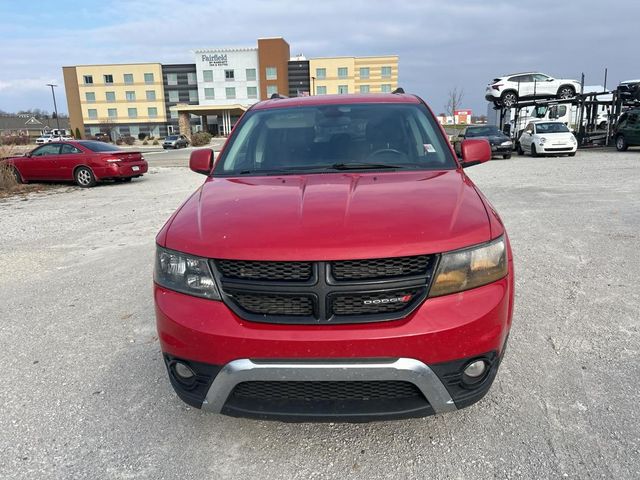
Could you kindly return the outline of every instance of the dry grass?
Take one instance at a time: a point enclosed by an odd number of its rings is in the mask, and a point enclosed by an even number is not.
[[[15,177],[12,166],[7,165],[0,160],[0,193],[7,193],[12,191],[16,189],[19,185]],[[0,146],[0,159],[14,155],[12,146]]]

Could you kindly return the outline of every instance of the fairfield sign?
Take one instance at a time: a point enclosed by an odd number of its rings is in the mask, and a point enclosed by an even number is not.
[[[209,66],[227,66],[228,64],[227,54],[201,54],[201,62],[208,62]]]

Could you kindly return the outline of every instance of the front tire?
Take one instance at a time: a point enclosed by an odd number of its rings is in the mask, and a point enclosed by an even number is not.
[[[506,160],[506,159],[510,159],[512,155],[510,154],[509,154],[502,155],[502,158]]]
[[[15,180],[17,184],[22,184],[26,183],[23,179],[20,173],[17,168],[13,167],[12,172]]]
[[[82,166],[75,170],[74,177],[75,181],[78,186],[82,188],[89,188],[95,186],[97,182],[95,176],[90,168]]]
[[[561,86],[558,90],[557,94],[557,98],[562,99],[567,99],[575,97],[575,91],[573,87],[569,86]]]
[[[574,157],[576,154],[576,152],[572,152],[567,155],[570,157]]]
[[[524,155],[524,150],[522,148],[520,143],[518,142],[516,145],[516,150],[518,155],[520,156]]]
[[[509,108],[513,107],[517,102],[518,101],[518,97],[516,93],[511,91],[507,91],[507,92],[502,93],[500,102],[504,107]]]
[[[537,157],[538,155],[538,153],[536,149],[534,144],[531,144],[531,156],[533,157]]]
[[[628,144],[626,140],[623,135],[618,135],[616,139],[616,149],[619,151],[626,151],[628,148]]]

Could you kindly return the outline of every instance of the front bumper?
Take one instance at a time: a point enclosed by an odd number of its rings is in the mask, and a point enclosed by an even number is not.
[[[171,382],[178,396],[188,404],[210,412],[242,417],[291,421],[333,421],[338,420],[365,421],[420,417],[454,411],[477,402],[487,393],[496,375],[501,358],[493,353],[481,356],[489,366],[486,374],[479,382],[469,387],[461,380],[461,372],[468,360],[430,366],[411,358],[383,359],[334,360],[325,362],[292,360],[266,361],[243,359],[236,360],[222,367],[187,362],[166,355],[165,359]],[[186,362],[197,375],[197,380],[188,386],[181,382],[172,366],[177,361]],[[310,385],[301,396],[299,387],[292,396],[292,386]],[[394,395],[394,388],[404,389],[402,395]],[[413,390],[406,390],[409,384]],[[369,387],[368,393],[363,393]]]
[[[491,145],[492,154],[511,154],[513,151],[513,144],[502,146],[504,145]]]
[[[536,144],[537,153],[542,154],[546,154],[553,155],[573,153],[577,151],[577,144],[562,144],[556,145],[548,143],[543,144]]]
[[[449,411],[469,405],[480,399],[487,392],[496,373],[510,326],[513,306],[513,272],[510,261],[510,274],[499,281],[467,291],[426,300],[406,318],[380,323],[329,325],[293,325],[250,322],[240,318],[223,303],[181,294],[155,285],[154,290],[159,338],[174,389],[183,400],[193,406],[230,415],[295,420],[344,418],[359,420],[414,417]],[[389,377],[417,386],[419,394],[416,398],[367,403],[352,401],[333,403],[329,402],[297,401],[239,398],[233,394],[235,386],[244,382],[275,382],[324,381],[337,382],[390,381]],[[468,360],[485,357],[491,366],[485,381],[471,390],[461,385],[461,372]],[[176,361],[185,361],[198,375],[192,389],[185,390],[170,367]]]

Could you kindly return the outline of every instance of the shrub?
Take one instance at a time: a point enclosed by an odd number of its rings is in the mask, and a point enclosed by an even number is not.
[[[147,137],[148,140],[155,140],[155,137],[153,135],[149,135],[151,136]]]
[[[141,133],[138,134],[138,140],[143,141],[141,140],[145,140],[146,136],[146,134],[141,132]]]
[[[149,143],[145,138],[142,143],[144,145],[148,145]]]
[[[154,140],[153,143],[153,145],[159,145],[159,141],[158,140]]]
[[[211,134],[207,132],[200,132],[192,134],[191,141],[192,146],[196,147],[199,146],[204,146],[209,144],[212,138]]]
[[[118,145],[119,146],[124,144],[124,141],[122,137],[118,137],[115,142],[117,146]]]
[[[12,135],[0,137],[0,145],[27,145],[29,142],[29,136],[19,136]]]
[[[135,137],[131,136],[132,135],[128,135],[121,138],[126,145],[132,146],[130,145],[134,145],[135,141]]]
[[[0,160],[0,192],[9,191],[16,187],[18,183],[15,177],[13,167],[4,163]],[[9,147],[0,146],[0,159],[7,157],[11,156],[13,150]]]
[[[82,136],[78,127],[76,127],[75,130],[75,139],[79,140],[82,139]]]

